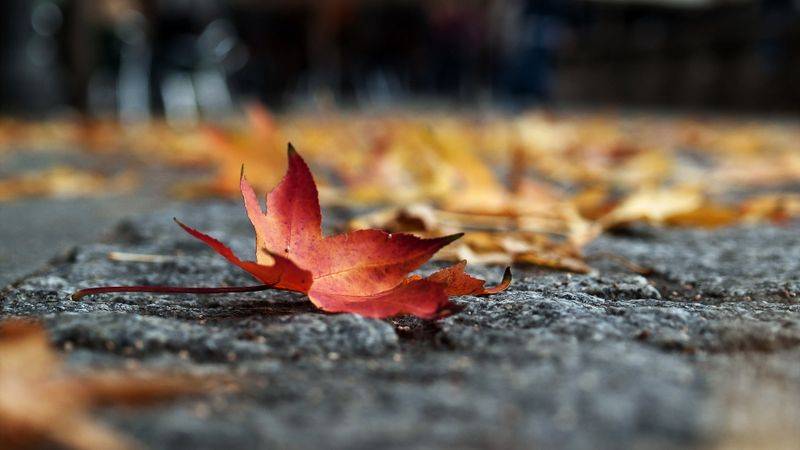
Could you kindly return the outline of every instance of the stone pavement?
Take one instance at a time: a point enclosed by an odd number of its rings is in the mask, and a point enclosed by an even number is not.
[[[800,225],[743,227],[715,231],[669,230],[639,227],[623,235],[603,236],[587,250],[598,275],[572,275],[516,266],[510,290],[490,298],[460,297],[463,312],[435,323],[406,318],[385,321],[319,313],[300,295],[278,292],[208,296],[102,295],[71,302],[68,294],[81,287],[121,284],[156,284],[205,286],[254,284],[250,278],[180,230],[170,221],[173,215],[232,244],[240,256],[252,253],[251,230],[239,205],[218,202],[136,217],[119,224],[102,243],[82,245],[0,292],[0,319],[16,316],[41,318],[72,366],[79,368],[135,364],[148,368],[186,371],[196,374],[231,374],[241,381],[240,392],[183,400],[144,410],[103,409],[98,416],[153,449],[360,448],[558,448],[587,449],[656,448],[799,448],[800,432]],[[175,256],[159,263],[109,261],[109,251]],[[617,254],[654,271],[645,278],[604,255]],[[501,267],[471,267],[469,272],[499,281]]]

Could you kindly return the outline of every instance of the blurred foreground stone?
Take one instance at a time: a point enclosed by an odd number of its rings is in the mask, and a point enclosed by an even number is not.
[[[517,267],[510,290],[490,298],[462,297],[463,313],[434,323],[408,318],[384,321],[320,313],[300,295],[278,292],[208,296],[101,295],[74,302],[68,295],[78,288],[101,285],[157,284],[199,286],[255,284],[249,277],[179,230],[171,221],[171,214],[230,243],[240,255],[250,255],[254,241],[240,205],[215,203],[137,218],[118,225],[104,243],[81,246],[0,292],[0,317],[40,317],[73,367],[142,367],[188,371],[195,374],[232,374],[242,381],[238,394],[184,400],[145,410],[104,409],[97,415],[152,449],[379,448],[797,448],[800,431],[800,226],[760,227],[703,231],[636,229],[627,234],[600,238],[588,251],[600,275],[574,275]],[[121,262],[108,259],[109,251],[168,256],[160,262]],[[655,271],[644,278],[602,255],[617,254]],[[498,281],[503,268],[470,267],[470,272]]]

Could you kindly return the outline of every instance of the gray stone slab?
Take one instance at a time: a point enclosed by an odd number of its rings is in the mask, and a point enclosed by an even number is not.
[[[800,317],[797,227],[758,227],[703,231],[640,229],[624,235],[604,236],[588,250],[595,255],[614,253],[653,270],[648,276],[632,273],[612,260],[596,257],[597,275],[573,275],[517,266],[510,290],[490,298],[464,297],[456,300],[465,307],[459,314],[433,323],[407,317],[384,321],[320,313],[300,295],[277,292],[208,296],[101,295],[76,302],[67,298],[76,288],[111,284],[244,285],[254,281],[178,229],[167,215],[157,214],[122,222],[104,243],[83,245],[0,293],[0,317],[39,317],[74,367],[123,366],[132,361],[144,367],[236,376],[242,386],[238,393],[217,393],[142,410],[102,410],[99,416],[154,449],[358,448],[704,448],[748,439],[767,449],[797,442],[800,413],[788,399],[800,392]],[[175,216],[230,243],[242,256],[252,253],[252,234],[238,205],[223,203],[182,207]],[[109,251],[164,255],[172,260],[160,263],[108,261]],[[495,281],[503,271],[501,267],[472,267],[471,272]],[[755,420],[780,409],[779,419]],[[764,393],[754,400],[749,392]]]

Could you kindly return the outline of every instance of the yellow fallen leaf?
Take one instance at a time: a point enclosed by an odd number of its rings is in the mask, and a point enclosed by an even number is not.
[[[636,221],[643,221],[655,224],[662,224],[672,217],[681,214],[685,214],[699,209],[704,204],[704,198],[701,190],[693,186],[680,186],[671,188],[644,188],[637,191],[622,200],[620,204],[597,221],[604,228],[610,228],[618,225]]]
[[[106,176],[98,173],[65,166],[57,166],[43,170],[27,172],[0,180],[0,201],[8,201],[22,198],[35,197],[46,197],[63,198],[103,196],[128,192],[134,189],[139,181],[133,172],[125,172],[112,176]]]
[[[138,447],[134,442],[94,419],[89,412],[94,405],[135,405],[152,403],[177,396],[201,392],[209,387],[206,382],[173,376],[148,374],[131,375],[119,372],[102,372],[89,375],[77,375],[66,370],[57,354],[51,349],[45,332],[38,326],[29,322],[7,321],[0,324],[0,419],[0,448],[7,449],[48,447],[53,445],[76,450],[126,450]]]

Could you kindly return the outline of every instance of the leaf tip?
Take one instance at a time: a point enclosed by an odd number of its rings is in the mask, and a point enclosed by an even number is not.
[[[188,232],[189,231],[189,227],[185,224],[175,217],[173,217],[173,221],[183,229]]]
[[[504,271],[501,283],[502,286],[506,286],[506,287],[511,284],[512,278],[512,274],[511,267],[507,266]]]
[[[461,232],[445,236],[441,238],[440,239],[446,242],[444,245],[447,245],[455,241],[464,236],[465,233]]]
[[[494,287],[488,289],[484,289],[484,292],[477,295],[482,296],[496,294],[505,291],[510,285],[512,281],[512,274],[511,267],[507,266],[504,271],[502,279],[500,283]]]
[[[289,142],[287,148],[287,153],[289,157],[296,156],[298,156],[298,153],[291,142]]]

